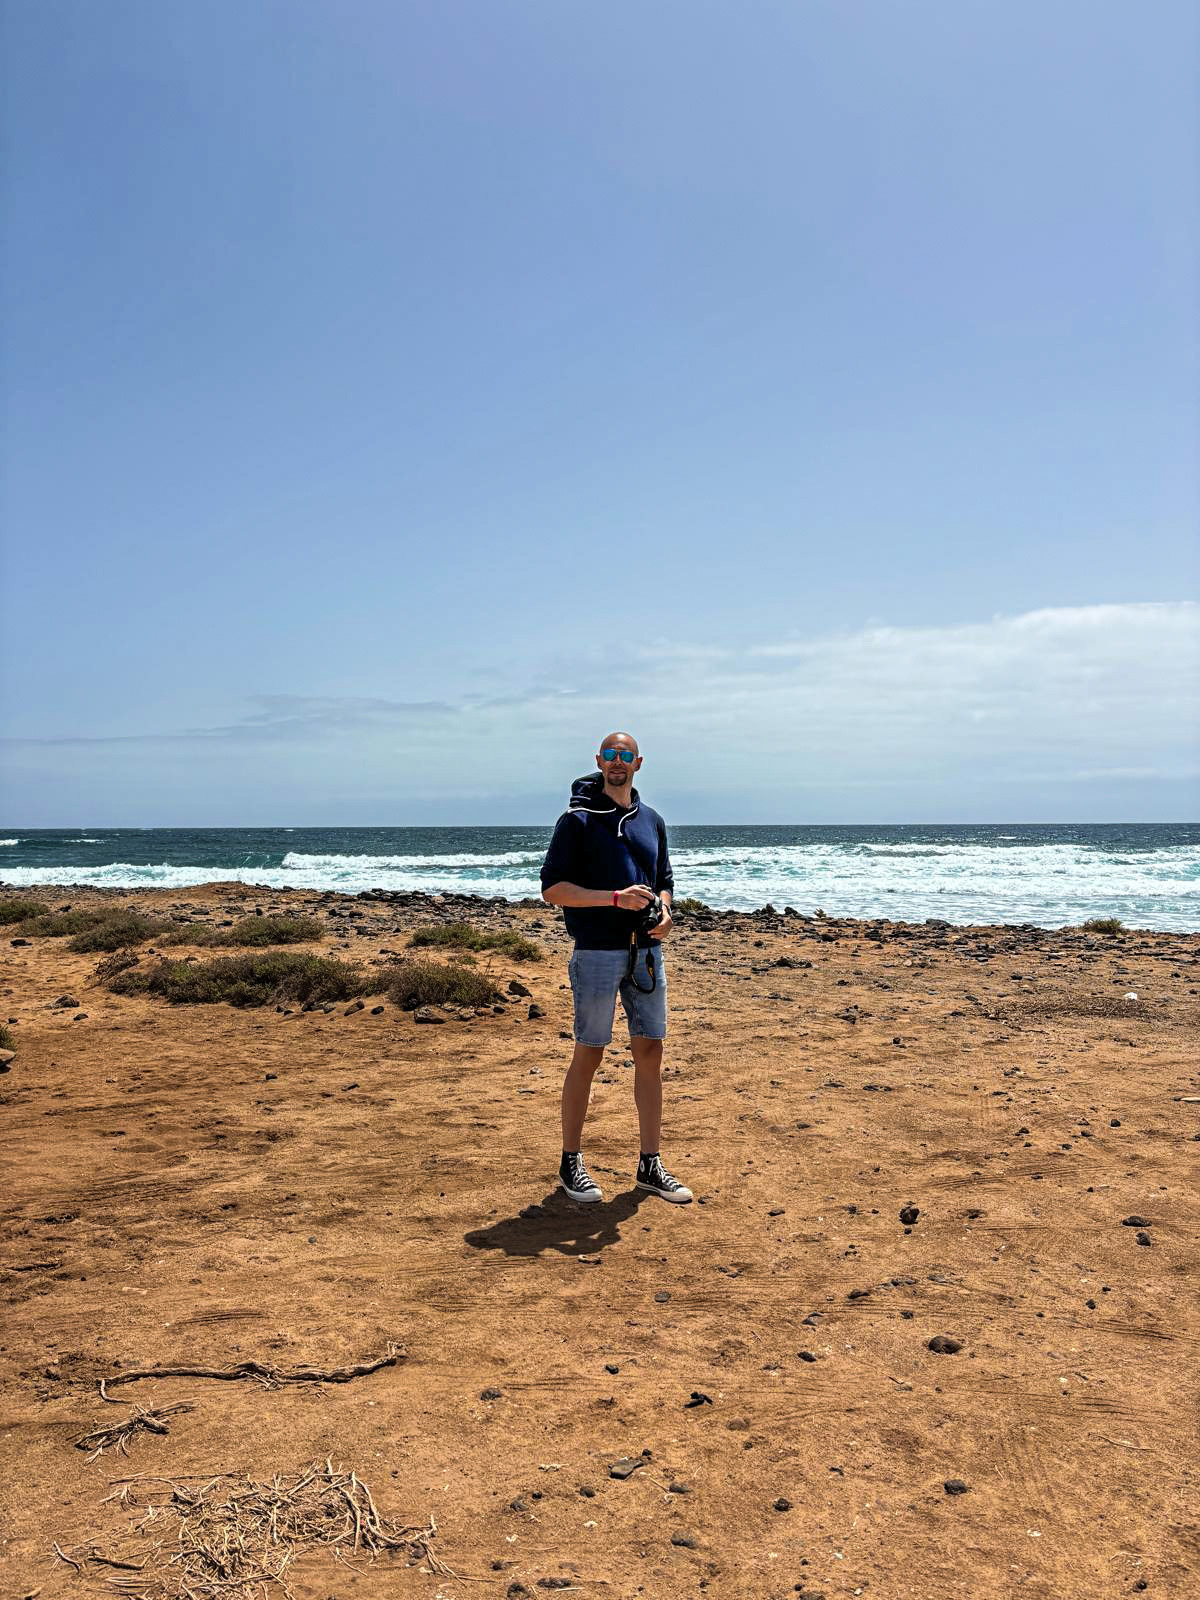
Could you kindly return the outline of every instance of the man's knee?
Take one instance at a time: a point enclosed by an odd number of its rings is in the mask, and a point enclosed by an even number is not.
[[[571,1070],[589,1075],[594,1074],[601,1064],[604,1053],[604,1046],[588,1046],[576,1042],[571,1063]]]

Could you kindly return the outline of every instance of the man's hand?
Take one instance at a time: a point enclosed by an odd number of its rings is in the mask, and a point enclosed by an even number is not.
[[[631,911],[640,911],[654,899],[654,890],[649,886],[642,884],[634,884],[618,892],[617,903],[620,908]]]
[[[673,923],[669,906],[664,901],[663,906],[663,918],[650,932],[650,937],[660,940],[664,938],[670,933]]]

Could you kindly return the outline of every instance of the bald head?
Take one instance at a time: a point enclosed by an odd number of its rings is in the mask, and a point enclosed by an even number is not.
[[[605,789],[611,798],[624,802],[623,796],[631,790],[633,776],[643,763],[636,740],[627,732],[614,732],[606,736],[601,742],[596,757],[596,766],[604,775]],[[634,757],[632,763],[621,760],[621,751]],[[610,752],[611,760],[605,760],[605,751]]]

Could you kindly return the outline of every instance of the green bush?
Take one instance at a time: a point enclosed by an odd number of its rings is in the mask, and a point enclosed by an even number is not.
[[[709,912],[711,908],[701,900],[691,897],[686,897],[678,901],[673,901],[670,909],[674,918],[681,914],[685,916],[689,915]]]
[[[376,982],[361,969],[340,960],[297,952],[273,951],[259,954],[218,958],[209,962],[160,960],[154,967],[124,970],[111,978],[108,986],[115,994],[155,994],[174,1004],[226,1003],[243,1008],[290,1002],[322,1002],[346,1000],[373,991]]]
[[[1114,917],[1090,919],[1082,924],[1082,931],[1093,933],[1109,935],[1115,935],[1125,931],[1121,920]]]
[[[411,1011],[425,1005],[489,1006],[500,998],[493,984],[481,974],[459,965],[452,966],[420,961],[402,961],[385,970],[384,991],[401,1009]]]
[[[482,933],[465,921],[425,927],[415,930],[410,939],[410,947],[449,947],[471,951],[497,951],[519,961],[541,961],[543,953],[539,945],[511,930],[495,933]]]
[[[69,940],[68,947],[72,952],[85,953],[99,951],[112,952],[142,943],[159,934],[165,924],[131,911],[117,911],[109,914]]]
[[[46,915],[49,909],[40,902],[18,898],[0,899],[0,926],[26,921],[31,918]]]
[[[89,910],[79,909],[63,912],[45,912],[31,916],[21,924],[21,933],[31,937],[62,937],[78,935],[88,931],[107,919],[112,913],[106,910]]]
[[[229,928],[215,928],[204,926],[178,926],[163,936],[160,941],[164,945],[259,947],[315,942],[323,938],[323,931],[314,921],[285,916],[251,915],[240,919]]]
[[[6,1025],[0,1025],[0,1049],[16,1051],[17,1044],[16,1037]]]

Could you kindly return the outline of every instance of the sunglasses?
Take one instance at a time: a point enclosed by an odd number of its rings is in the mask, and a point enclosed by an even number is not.
[[[613,748],[605,748],[600,753],[602,760],[609,763],[619,758],[626,765],[632,764],[637,758],[634,752],[623,750],[617,750]]]

